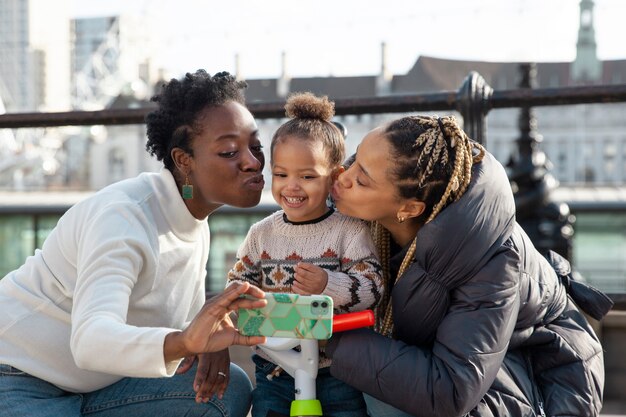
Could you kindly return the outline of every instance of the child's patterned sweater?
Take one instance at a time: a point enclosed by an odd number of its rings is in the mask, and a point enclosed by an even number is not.
[[[326,270],[328,274],[328,283],[323,293],[332,297],[336,312],[358,311],[374,307],[381,297],[382,291],[381,269],[367,224],[362,221],[334,212],[316,222],[303,224],[295,224],[285,221],[283,215],[284,211],[280,210],[252,226],[246,238],[238,250],[237,262],[228,274],[228,283],[235,281],[246,281],[268,292],[292,292],[296,264],[300,262],[312,263]]]
[[[227,285],[235,281],[246,281],[268,292],[292,292],[296,265],[300,262],[312,263],[326,270],[328,274],[328,284],[322,293],[332,297],[336,313],[373,309],[382,297],[382,269],[376,255],[369,228],[362,220],[352,218],[331,210],[328,214],[315,221],[296,224],[286,221],[284,212],[280,210],[255,224],[250,229],[246,238],[238,250],[237,261],[229,273]],[[330,362],[320,354],[320,366],[328,366]],[[258,348],[257,353],[268,359]]]

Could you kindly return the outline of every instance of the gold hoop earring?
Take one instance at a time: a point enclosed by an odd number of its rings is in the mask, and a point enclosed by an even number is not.
[[[402,223],[407,219],[403,216],[401,216],[398,212],[397,217],[397,221],[398,223]]]
[[[185,184],[182,185],[182,198],[186,200],[193,199],[193,185],[189,183],[189,180],[188,175],[185,175]]]

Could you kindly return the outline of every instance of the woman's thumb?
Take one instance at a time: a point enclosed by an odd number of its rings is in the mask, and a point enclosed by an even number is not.
[[[241,333],[236,333],[235,340],[234,338],[233,344],[237,345],[248,346],[252,346],[265,343],[267,337],[263,336],[246,336],[239,334]]]

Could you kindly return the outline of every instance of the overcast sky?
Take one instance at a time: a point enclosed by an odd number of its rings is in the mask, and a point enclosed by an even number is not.
[[[395,74],[405,74],[421,54],[443,58],[494,61],[571,61],[575,58],[579,19],[579,0],[318,0],[312,1],[294,0],[74,0],[73,17],[101,16],[128,13],[150,16],[161,29],[154,36],[159,45],[160,56],[156,57],[157,65],[165,68],[174,76],[203,67],[212,73],[221,70],[235,71],[235,54],[239,54],[242,73],[245,78],[279,77],[281,71],[281,53],[286,52],[288,73],[292,76],[371,75],[379,72],[381,59],[380,46],[383,41],[387,44],[388,68]],[[600,59],[626,59],[626,0],[595,0],[594,17],[598,55]]]

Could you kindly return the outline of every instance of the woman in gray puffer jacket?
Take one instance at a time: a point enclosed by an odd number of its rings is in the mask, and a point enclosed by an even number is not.
[[[372,222],[382,261],[386,266],[387,298],[377,311],[377,331],[361,330],[337,334],[330,341],[325,352],[332,358],[331,374],[363,391],[372,417],[383,409],[391,415],[454,416],[597,416],[601,410],[604,379],[602,345],[576,305],[598,320],[612,307],[610,299],[587,285],[571,280],[568,261],[552,253],[549,260],[539,254],[515,220],[515,204],[504,168],[480,145],[470,140],[451,117],[438,118],[417,116],[399,119],[370,132],[360,144],[354,162],[336,181],[332,194],[339,212]]]

